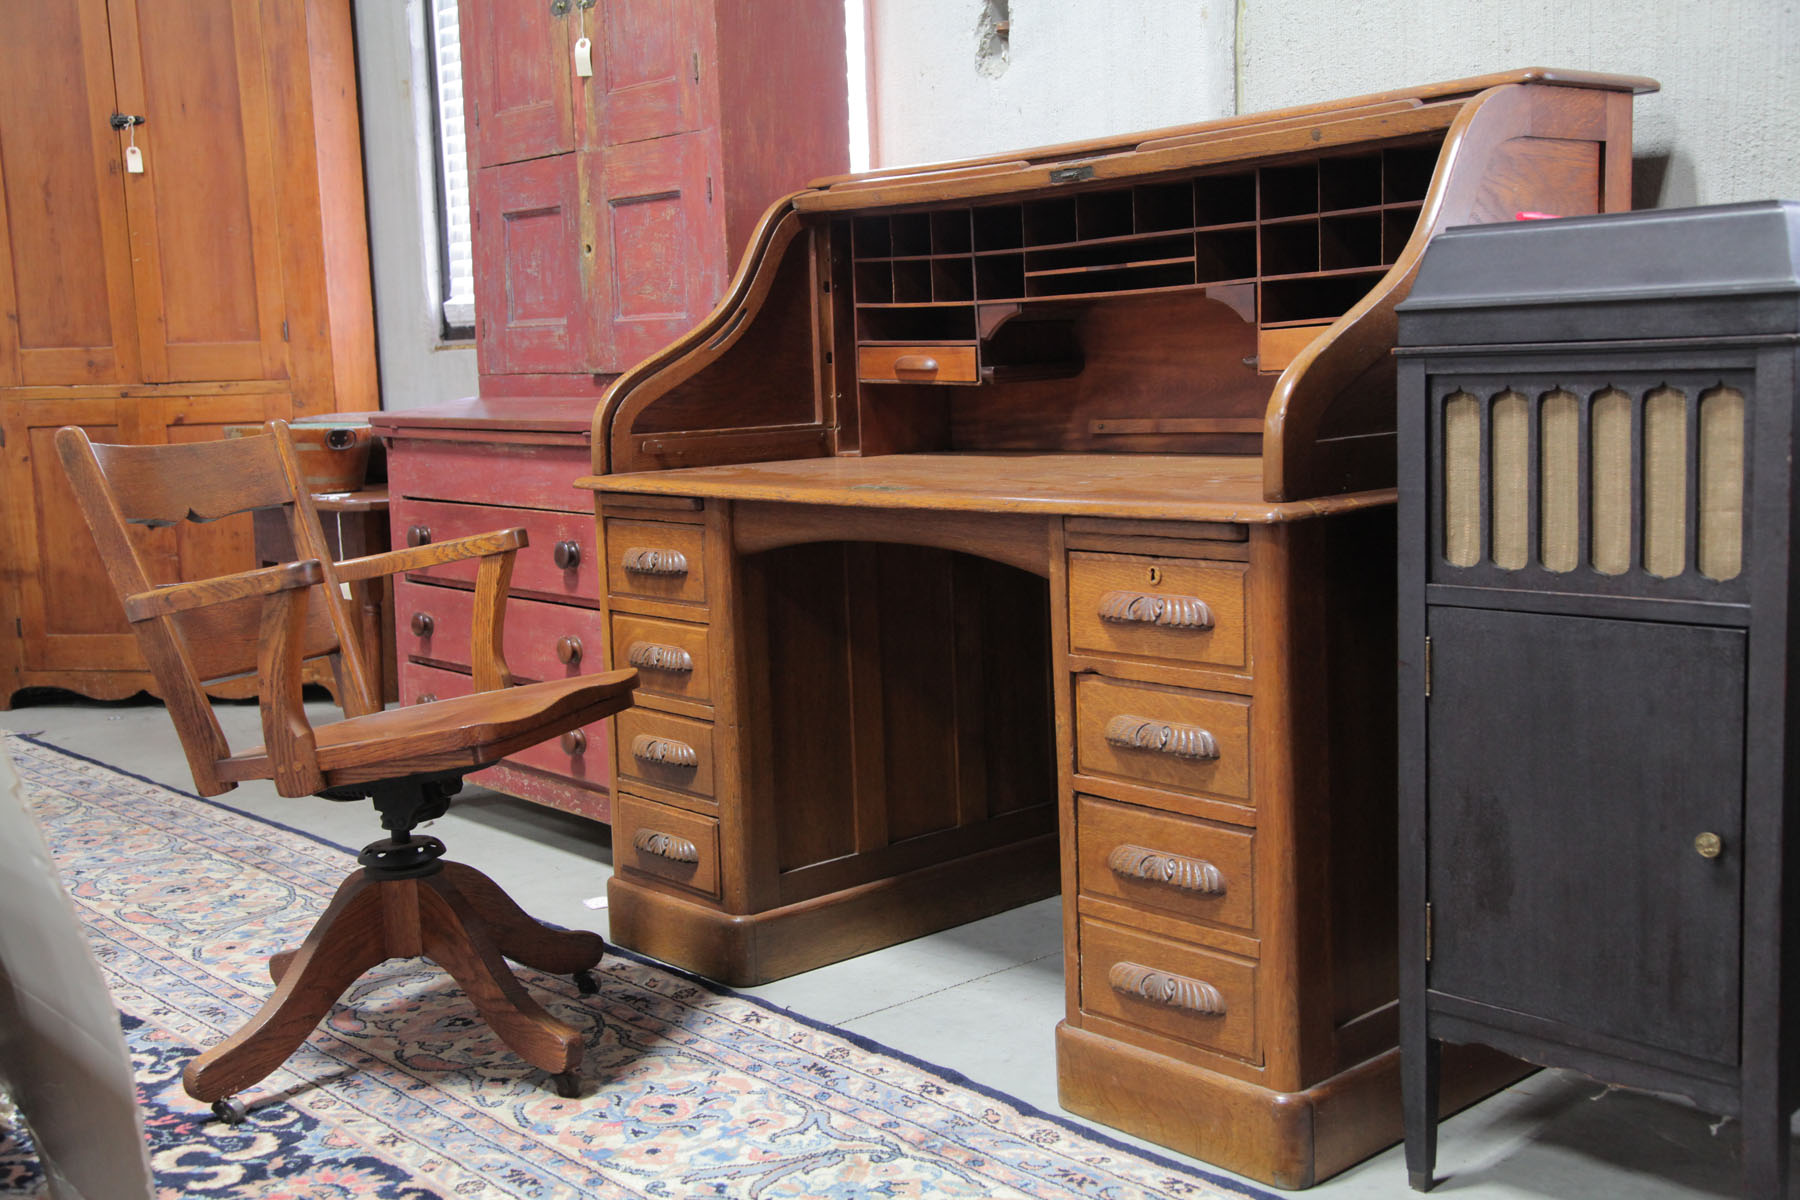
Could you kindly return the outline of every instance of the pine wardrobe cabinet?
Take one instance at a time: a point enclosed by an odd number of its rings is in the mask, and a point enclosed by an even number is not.
[[[0,707],[25,686],[58,686],[98,697],[122,697],[152,686],[49,444],[56,427],[81,424],[96,440],[149,443],[218,438],[227,426],[377,405],[370,290],[349,0],[64,0],[51,4],[7,4],[0,23],[0,527]],[[213,575],[255,566],[250,518],[141,533],[169,574]]]

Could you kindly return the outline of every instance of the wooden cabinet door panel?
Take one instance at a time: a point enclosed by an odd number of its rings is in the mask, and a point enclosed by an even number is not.
[[[1738,1062],[1742,793],[1746,634],[1741,630],[1437,607],[1431,613],[1432,684],[1428,708],[1428,883],[1434,933],[1428,985],[1434,991],[1720,1063]],[[1722,837],[1725,852],[1713,859],[1698,854],[1694,838],[1704,832]]]
[[[599,248],[594,284],[596,371],[620,371],[658,351],[692,327],[719,300],[725,281],[722,235],[713,210],[709,181],[715,137],[709,133],[696,133],[616,147],[584,157],[595,180],[588,191],[595,206]]]
[[[574,147],[571,86],[572,49],[578,34],[569,12],[558,16],[549,0],[486,0],[459,5],[471,166],[489,167],[567,152]],[[597,15],[590,11],[589,18],[597,26]]]
[[[0,386],[119,383],[131,380],[137,369],[121,151],[126,141],[107,125],[114,106],[112,55],[105,0],[77,0],[71,3],[9,5],[0,42],[0,225]]]
[[[553,158],[486,168],[477,173],[474,198],[481,235],[476,241],[476,279],[479,352],[483,372],[493,374],[569,371],[584,361],[587,351],[586,331],[592,321],[583,276],[584,246],[577,181],[567,159]]]
[[[226,0],[191,0],[180,5],[113,0],[110,6],[118,98],[123,110],[147,117],[136,132],[145,170],[125,176],[144,378],[153,382],[283,378],[287,374],[274,154],[279,140],[263,66],[264,46],[258,6]]]
[[[590,20],[590,31],[602,52],[588,102],[598,110],[589,120],[601,132],[601,145],[614,146],[692,131],[700,127],[699,77],[701,69],[700,5],[690,0],[606,0],[603,22]]]

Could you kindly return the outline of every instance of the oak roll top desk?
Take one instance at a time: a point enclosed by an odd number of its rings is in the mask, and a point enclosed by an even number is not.
[[[615,720],[611,929],[617,942],[733,984],[774,979],[1057,892],[1063,897],[1068,1015],[1056,1031],[1062,1101],[1070,1109],[1268,1182],[1304,1187],[1397,1140],[1393,533],[1394,317],[1429,235],[1445,225],[1628,208],[1631,100],[1647,79],[1529,70],[1016,155],[822,180],[771,207],[723,301],[692,333],[618,378],[594,415],[592,445],[607,663],[640,669],[638,705]]]

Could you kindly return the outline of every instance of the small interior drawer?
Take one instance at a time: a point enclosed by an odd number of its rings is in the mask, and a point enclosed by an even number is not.
[[[615,862],[620,871],[644,873],[716,899],[720,896],[720,874],[717,823],[716,819],[620,792],[614,799],[612,826]]]
[[[1080,1003],[1084,1011],[1253,1063],[1262,1061],[1258,1039],[1256,965],[1227,955],[1084,917],[1080,923]]]
[[[1251,831],[1088,796],[1077,797],[1079,887],[1083,894],[1113,899],[1181,918],[1250,932],[1255,924],[1254,835]]]
[[[1083,675],[1076,682],[1077,764],[1081,773],[1112,776],[1184,793],[1201,793],[1245,801],[1250,798],[1250,704],[1238,698]]]
[[[394,501],[391,510],[391,535],[395,547],[434,543],[516,527],[524,527],[529,543],[516,553],[510,587],[515,591],[594,602],[598,599],[598,572],[594,566],[593,519],[588,514],[430,501]],[[427,568],[409,575],[474,584],[480,560],[471,558]]]
[[[858,348],[858,378],[866,382],[975,383],[979,378],[976,348],[972,345],[948,345],[919,344],[898,346],[862,346]]]
[[[604,521],[604,551],[609,594],[619,597],[636,597],[702,605],[706,599],[703,526],[691,524],[610,518]]]
[[[1072,652],[1245,668],[1248,664],[1245,605],[1247,567],[1242,563],[1073,551],[1069,555],[1069,627]]]
[[[620,779],[709,799],[714,795],[714,758],[710,723],[639,708],[629,708],[616,715]]]
[[[639,696],[651,694],[708,703],[712,701],[708,627],[619,613],[612,616],[613,658],[619,667],[635,667],[639,672]]]

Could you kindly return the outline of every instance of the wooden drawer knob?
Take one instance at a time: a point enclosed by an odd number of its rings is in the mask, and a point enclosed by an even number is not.
[[[1146,624],[1170,629],[1197,630],[1211,629],[1215,620],[1205,600],[1193,596],[1113,590],[1104,594],[1099,601],[1098,615],[1102,621],[1125,624]]]
[[[923,354],[910,354],[897,357],[893,362],[894,374],[920,374],[935,375],[939,370],[939,361],[934,357]]]
[[[1122,961],[1114,964],[1109,971],[1108,982],[1115,991],[1167,1007],[1203,1016],[1224,1016],[1226,1012],[1225,1000],[1219,990],[1209,983],[1134,963]]]
[[[438,699],[434,693],[422,693],[416,697],[413,703],[416,705],[422,705],[435,703]]]
[[[640,829],[634,835],[632,844],[637,851],[681,863],[697,863],[699,859],[698,849],[692,841],[668,833],[647,829]]]
[[[412,615],[410,622],[410,630],[416,637],[427,638],[431,636],[434,630],[434,619],[429,613],[417,612]]]
[[[1104,732],[1105,741],[1116,747],[1154,752],[1189,760],[1217,759],[1219,755],[1217,742],[1213,734],[1198,726],[1164,722],[1132,715],[1122,714],[1111,718]]]
[[[581,546],[577,541],[571,539],[559,541],[555,544],[552,551],[552,557],[555,564],[559,569],[567,570],[575,568],[580,564],[582,556]]]
[[[660,576],[684,575],[689,570],[685,554],[676,550],[634,547],[625,551],[621,564],[626,573]]]
[[[557,639],[555,646],[555,655],[559,662],[567,666],[578,664],[582,656],[583,648],[580,638],[575,635],[565,635]]]
[[[639,734],[632,742],[632,755],[644,764],[693,768],[698,767],[698,755],[692,746],[674,739],[661,738],[646,734]]]
[[[571,757],[579,756],[585,752],[587,741],[584,731],[576,729],[568,731],[561,735],[560,744],[564,752]]]
[[[1224,876],[1217,866],[1203,859],[1173,854],[1130,844],[1121,844],[1111,852],[1107,860],[1110,870],[1122,877],[1160,884],[1186,891],[1215,896],[1223,895],[1226,891]]]
[[[414,547],[430,543],[432,539],[431,528],[426,525],[414,525],[408,528],[406,535],[406,539],[408,547]]]
[[[627,661],[633,667],[671,672],[691,672],[695,666],[688,651],[678,646],[644,642],[636,642],[631,645],[627,654]]]

